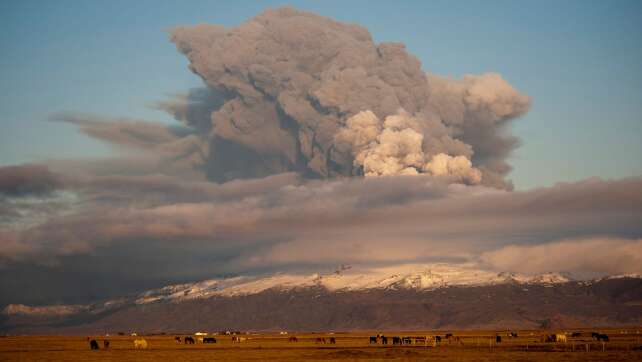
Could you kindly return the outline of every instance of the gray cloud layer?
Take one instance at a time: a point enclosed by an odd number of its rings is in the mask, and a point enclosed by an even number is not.
[[[39,224],[20,229],[3,231],[0,258],[6,276],[16,277],[15,271],[28,265],[37,266],[32,273],[21,274],[34,280],[35,270],[55,270],[67,278],[65,283],[75,284],[70,272],[81,270],[84,276],[91,275],[109,285],[108,291],[123,281],[115,276],[112,286],[107,275],[114,271],[104,266],[119,268],[135,261],[122,278],[139,287],[152,280],[164,282],[225,274],[327,268],[344,263],[371,265],[440,261],[471,262],[500,271],[540,272],[569,271],[584,275],[642,272],[638,262],[642,256],[642,179],[637,178],[614,181],[593,180],[522,192],[507,192],[485,187],[450,184],[448,180],[426,176],[405,176],[327,181],[307,181],[294,174],[281,174],[262,179],[237,181],[220,184],[159,175],[137,176],[95,176],[67,180],[66,185],[82,201],[74,203],[73,211],[59,215],[54,212]],[[596,242],[596,235],[604,236]]]
[[[9,166],[0,168],[0,197],[18,197],[38,195],[46,195],[57,189],[61,184],[60,179],[49,171],[48,168],[40,165],[23,165],[21,166]]]

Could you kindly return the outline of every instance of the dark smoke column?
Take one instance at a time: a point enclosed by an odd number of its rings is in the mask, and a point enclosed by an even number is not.
[[[381,147],[374,150],[355,149],[353,144],[339,140],[336,135],[345,129],[348,119],[363,111],[371,111],[381,123],[381,130],[389,129],[382,125],[387,116],[403,114],[413,118],[405,126],[420,134],[420,157],[415,159],[417,174],[432,168],[420,166],[439,154],[471,160],[483,173],[482,182],[488,178],[497,186],[505,186],[503,177],[510,168],[503,162],[515,144],[512,137],[503,138],[498,131],[502,124],[526,111],[529,101],[497,75],[470,76],[461,81],[425,75],[418,59],[407,53],[403,44],[393,43],[375,44],[367,30],[357,25],[340,23],[317,15],[288,8],[267,11],[235,28],[204,24],[191,27],[178,27],[171,32],[171,39],[190,62],[190,69],[204,80],[211,95],[200,97],[193,113],[201,117],[178,117],[199,131],[210,147],[205,167],[210,179],[220,182],[237,178],[250,178],[293,170],[311,178],[363,175],[363,166],[356,161],[359,152],[381,153]],[[395,152],[385,154],[376,160],[393,163],[407,158],[404,149],[404,129],[397,129],[399,139],[394,141]],[[376,136],[372,141],[387,148],[390,138]],[[202,118],[203,109],[211,111],[208,119]],[[494,148],[486,144],[488,140],[502,145]],[[476,156],[476,146],[484,153]]]

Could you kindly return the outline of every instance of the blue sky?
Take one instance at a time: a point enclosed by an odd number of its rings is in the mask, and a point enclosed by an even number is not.
[[[59,111],[79,111],[108,116],[140,118],[171,123],[168,116],[148,106],[170,94],[201,85],[201,81],[187,69],[187,61],[168,40],[166,30],[174,26],[207,22],[233,26],[269,7],[290,5],[343,21],[361,24],[369,29],[376,41],[401,41],[422,61],[424,70],[443,75],[461,76],[468,73],[497,72],[534,101],[531,111],[512,125],[512,130],[524,143],[510,159],[514,169],[510,176],[519,190],[590,177],[617,178],[642,174],[642,1],[540,1],[534,2],[498,1],[421,2],[311,1],[239,1],[231,2],[199,1],[184,2],[174,1],[5,1],[0,4],[0,96],[0,166],[56,158],[100,156],[110,152],[105,146],[76,132],[72,126],[44,121],[49,114]]]

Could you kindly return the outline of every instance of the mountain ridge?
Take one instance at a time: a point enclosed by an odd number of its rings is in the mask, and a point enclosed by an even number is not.
[[[266,277],[235,277],[172,285],[131,296],[87,305],[36,307],[10,305],[3,310],[0,328],[7,333],[45,333],[62,334],[115,333],[119,331],[156,332],[206,330],[305,330],[414,329],[541,328],[642,325],[642,277],[635,275],[613,276],[589,280],[573,280],[567,275],[552,273],[528,277],[512,273],[479,273],[476,269],[433,267],[427,270],[390,274],[378,272],[367,274],[348,268],[342,268],[333,273],[304,275],[277,274]]]
[[[10,304],[3,309],[4,314],[66,315],[93,309],[111,308],[126,303],[144,304],[165,301],[179,301],[216,296],[225,296],[229,297],[255,294],[272,289],[286,291],[301,288],[320,287],[332,292],[339,292],[375,289],[387,289],[394,290],[401,289],[430,290],[453,286],[473,286],[492,285],[508,283],[549,285],[574,281],[573,277],[567,273],[550,272],[530,276],[506,272],[494,272],[473,268],[467,265],[462,267],[445,264],[429,264],[417,269],[416,265],[410,265],[399,268],[387,268],[360,270],[353,270],[351,266],[343,265],[330,273],[296,274],[280,273],[258,276],[238,276],[223,278],[215,278],[189,283],[172,284],[159,288],[148,290],[129,297],[110,299],[104,302],[85,304],[41,306],[28,306],[20,304]],[[598,279],[583,281],[592,282]],[[620,276],[610,276],[615,279]]]

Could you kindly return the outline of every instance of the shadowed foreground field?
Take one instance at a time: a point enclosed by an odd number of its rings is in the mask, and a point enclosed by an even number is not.
[[[276,334],[256,334],[242,335],[248,339],[241,343],[232,343],[232,336],[216,336],[217,343],[188,345],[175,343],[173,335],[135,337],[91,336],[99,342],[101,349],[97,351],[90,350],[87,337],[69,336],[21,336],[0,338],[0,361],[159,361],[164,360],[173,362],[214,360],[233,361],[259,361],[342,360],[349,361],[370,360],[491,361],[642,361],[640,329],[626,330],[601,330],[609,335],[610,341],[604,344],[591,340],[590,331],[584,331],[580,337],[569,338],[567,343],[545,343],[540,341],[540,336],[547,332],[537,331],[519,331],[519,338],[508,338],[505,332],[498,333],[502,336],[502,343],[494,343],[495,332],[470,331],[453,334],[459,338],[459,342],[445,340],[437,346],[420,344],[398,346],[369,343],[368,333],[304,334],[280,335]],[[445,332],[389,332],[386,336],[416,336],[439,335],[444,336]],[[145,338],[150,347],[145,350],[134,350],[133,343],[134,338]],[[336,338],[336,344],[322,344],[315,340],[322,338]],[[102,348],[104,339],[110,340],[110,348],[106,350]],[[289,342],[288,338],[295,335],[299,342]]]

